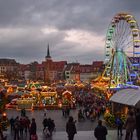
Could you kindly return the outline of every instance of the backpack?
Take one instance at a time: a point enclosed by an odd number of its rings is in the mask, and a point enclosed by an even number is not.
[[[119,126],[123,124],[120,118],[117,118],[116,120],[116,124]]]

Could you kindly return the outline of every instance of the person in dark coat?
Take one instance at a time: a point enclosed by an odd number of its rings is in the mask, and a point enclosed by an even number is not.
[[[124,124],[120,117],[121,116],[118,116],[115,121],[115,122],[117,126],[117,131],[119,137],[119,135],[122,136],[123,135],[122,131],[123,127],[123,123]]]
[[[107,128],[106,127],[102,125],[102,121],[100,120],[98,121],[98,125],[95,129],[94,132],[94,136],[95,136],[97,140],[106,140],[107,130]]]
[[[0,140],[4,138],[3,133],[1,121],[0,122]]]
[[[136,129],[137,135],[137,139],[140,140],[140,109],[137,109],[136,112]]]
[[[62,116],[65,117],[65,108],[63,106],[62,111]]]
[[[51,137],[52,135],[52,133],[54,130],[55,125],[53,120],[50,118],[48,120],[48,128],[50,135]]]
[[[68,135],[68,140],[74,140],[74,136],[77,132],[76,128],[75,123],[73,120],[73,118],[74,117],[70,116],[68,121],[66,125],[66,131]]]
[[[43,129],[43,133],[45,130],[47,126],[48,128],[48,119],[46,118],[45,117],[42,123],[44,128]]]
[[[14,125],[15,121],[13,117],[10,119],[11,132],[12,133],[14,129]]]
[[[24,107],[21,111],[21,116],[24,117],[26,116],[26,111]]]
[[[14,140],[17,140],[15,139],[19,140],[19,135],[20,125],[19,116],[17,116],[14,122]]]
[[[30,140],[32,135],[34,135],[32,136],[36,135],[37,126],[36,125],[35,118],[32,118],[32,120],[30,128]]]
[[[132,140],[133,136],[133,134],[136,124],[136,120],[133,112],[131,111],[130,111],[126,120],[125,125],[124,125],[126,129],[126,133],[125,140],[129,140],[128,139]]]

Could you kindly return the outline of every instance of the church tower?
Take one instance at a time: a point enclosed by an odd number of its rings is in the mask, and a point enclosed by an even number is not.
[[[49,85],[51,80],[50,75],[51,77],[50,70],[51,72],[51,67],[53,62],[52,61],[52,57],[51,59],[50,52],[49,45],[48,43],[47,51],[47,55],[45,57],[45,82]]]
[[[49,48],[49,44],[48,43],[47,52],[47,56],[45,58],[46,62],[48,60],[51,60],[50,52]]]

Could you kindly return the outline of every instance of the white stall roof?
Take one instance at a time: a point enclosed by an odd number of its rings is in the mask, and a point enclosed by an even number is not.
[[[140,88],[136,89],[127,89],[121,90],[115,93],[110,99],[110,101],[122,104],[131,106],[140,107]]]

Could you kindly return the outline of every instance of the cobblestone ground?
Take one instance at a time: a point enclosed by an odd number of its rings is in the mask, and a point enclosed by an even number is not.
[[[62,131],[64,132],[54,132],[52,138],[47,138],[41,133],[43,132],[39,132],[37,133],[38,137],[38,140],[66,140],[68,139],[67,136],[66,132]],[[94,136],[94,132],[92,131],[78,131],[76,135],[75,136],[74,140],[96,140],[96,138]],[[108,131],[107,140],[123,140],[125,139],[125,132],[123,133],[124,135],[122,137],[118,137],[117,135],[117,131],[115,130],[110,130]],[[8,131],[6,135],[8,136],[7,139],[8,140],[14,140],[13,135],[11,135],[9,131]],[[29,135],[26,137],[20,138],[20,140],[29,140]],[[133,140],[137,140],[135,131],[134,133]]]
[[[40,111],[36,111],[30,112],[32,111],[27,111],[27,117],[28,115],[30,119],[34,117],[36,120],[37,126],[37,130],[38,140],[67,140],[67,135],[65,131],[65,127],[67,120],[67,118],[64,118],[62,115],[62,111],[60,110],[47,110],[46,112],[48,117],[54,119],[56,126],[56,132],[53,133],[53,137],[51,138],[46,138],[42,132],[43,127],[42,124],[42,123],[44,112],[43,110],[38,110]],[[97,124],[97,121],[92,122],[88,120],[81,122],[77,122],[76,125],[77,129],[77,133],[74,140],[95,140],[94,133],[94,131],[93,131]],[[125,131],[122,133],[124,134],[123,137],[117,137],[117,132],[116,130],[112,130],[108,128],[108,133],[107,140],[124,140],[125,135]],[[19,116],[20,116],[20,111],[10,110],[5,111],[7,112],[8,118]],[[4,132],[6,136],[7,134],[7,140],[13,140],[13,134],[11,134],[9,128],[7,132]],[[73,116],[76,121],[77,119],[77,114],[78,110],[71,110],[70,115],[72,115]],[[29,133],[27,137],[20,138],[20,140],[29,140]],[[136,137],[136,133],[134,133],[134,135],[133,140],[137,140]]]
[[[49,117],[54,120],[54,121],[56,125],[56,130],[59,131],[65,131],[65,126],[68,119],[69,118],[64,118],[62,115],[62,111],[60,110],[47,110],[46,113],[47,113],[47,117]],[[42,123],[43,119],[44,111],[42,110],[36,110],[32,112],[31,111],[27,111],[26,113],[28,117],[29,116],[30,119],[34,117],[36,120],[37,125],[37,129],[38,131],[42,131],[43,127]],[[93,122],[89,121],[91,120],[85,120],[87,121],[78,122],[77,120],[76,127],[77,125],[77,130],[82,131],[90,131],[94,129],[97,124],[97,121]],[[14,119],[16,116],[20,116],[21,115],[20,111],[12,110],[7,110],[7,114],[8,118],[11,118],[13,115]],[[77,119],[78,110],[71,110],[69,114],[73,116],[76,121]]]

